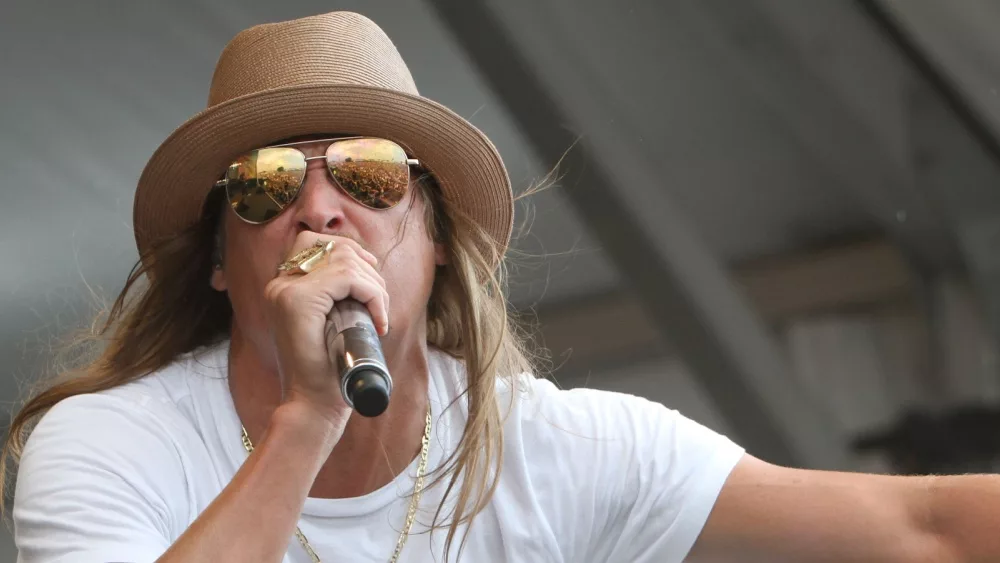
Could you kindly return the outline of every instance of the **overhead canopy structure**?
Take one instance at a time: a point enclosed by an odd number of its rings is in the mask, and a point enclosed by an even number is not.
[[[552,342],[610,330],[574,318],[633,319],[632,332],[618,331],[587,352],[586,366],[628,366],[634,350],[678,355],[739,439],[753,452],[775,462],[833,468],[846,462],[823,399],[804,390],[771,331],[775,317],[827,304],[914,291],[942,272],[969,272],[1000,327],[1000,198],[996,135],[1000,128],[998,9],[988,0],[944,4],[933,0],[832,2],[703,0],[612,2],[578,0],[465,2],[446,0],[376,3],[357,0],[337,4],[367,14],[384,27],[407,59],[422,93],[453,108],[487,132],[501,150],[516,186],[523,187],[559,163],[560,187],[534,197],[532,234],[517,240],[518,250],[543,256],[511,271],[514,305],[538,309]],[[283,6],[259,1],[134,3],[114,8],[70,2],[55,16],[41,4],[24,0],[6,3],[0,23],[2,90],[0,259],[12,265],[0,279],[0,355],[13,373],[0,388],[8,401],[50,361],[50,338],[78,325],[93,311],[88,285],[105,297],[113,296],[135,258],[130,227],[132,190],[145,160],[174,127],[202,108],[215,59],[228,39],[247,26],[332,9],[318,0]],[[895,261],[885,270],[870,267],[875,258]],[[837,258],[809,255],[833,246]],[[623,303],[631,314],[603,316]],[[765,265],[774,256],[784,257],[780,269]],[[821,283],[801,272],[824,272]]]
[[[961,209],[976,208],[978,220],[1000,200],[998,160],[991,135],[965,111],[942,80],[902,38],[896,23],[871,2],[807,4],[775,1],[642,3],[608,6],[556,4],[532,10],[527,2],[481,3],[429,0],[545,162],[559,164],[564,195],[598,241],[654,327],[686,363],[750,450],[775,462],[832,468],[844,464],[823,407],[798,388],[758,311],[731,278],[723,255],[706,243],[704,229],[688,215],[692,192],[714,189],[672,168],[700,164],[684,160],[688,143],[699,146],[743,178],[734,182],[731,190],[757,190],[758,162],[740,159],[760,147],[733,147],[712,134],[714,116],[690,116],[716,101],[710,111],[745,120],[767,118],[782,141],[795,143],[798,155],[814,166],[817,186],[797,186],[803,193],[829,189],[851,200],[875,226],[896,242],[922,277],[969,267],[981,282],[988,284],[996,258],[987,260],[983,238],[1000,235],[1000,221],[987,212],[985,224],[964,219]],[[727,123],[722,135],[739,137],[742,124]],[[711,200],[725,215],[726,196]]]

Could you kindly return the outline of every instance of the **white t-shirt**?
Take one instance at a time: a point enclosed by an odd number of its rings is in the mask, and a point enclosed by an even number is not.
[[[504,460],[498,488],[489,505],[468,529],[463,562],[680,562],[692,548],[729,473],[744,451],[726,438],[658,404],[637,397],[593,390],[560,390],[547,381],[524,376],[504,429]],[[13,513],[20,563],[152,562],[172,544],[230,481],[247,455],[241,442],[241,427],[226,382],[228,342],[185,356],[163,370],[122,387],[63,400],[43,417],[26,444],[17,481]],[[307,498],[299,526],[324,563],[388,561],[406,514],[416,468],[416,460],[391,483],[364,497],[344,499]],[[445,409],[458,394],[465,374],[461,363],[439,351],[431,351],[429,392],[434,426],[427,469],[438,467],[456,445],[468,415],[465,402]],[[401,557],[402,562],[441,561],[445,532],[425,533],[445,487],[439,485],[424,492],[417,519]],[[293,537],[283,563],[306,563],[310,558]],[[511,388],[502,384],[503,406]]]

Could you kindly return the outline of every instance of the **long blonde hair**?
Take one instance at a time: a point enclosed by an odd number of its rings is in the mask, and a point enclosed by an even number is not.
[[[432,179],[425,177],[417,181],[426,209],[424,220],[435,241],[444,243],[450,255],[448,265],[439,267],[428,306],[428,343],[462,360],[467,370],[468,420],[456,451],[446,460],[434,482],[447,480],[445,499],[457,489],[456,504],[444,514],[444,500],[435,513],[432,529],[447,529],[445,556],[446,561],[460,526],[469,523],[488,504],[496,488],[503,456],[502,412],[496,394],[497,381],[534,369],[524,336],[511,316],[505,294],[505,267],[490,236],[470,218],[444,200]],[[206,198],[201,219],[196,224],[154,247],[137,262],[112,306],[72,348],[85,351],[75,368],[63,368],[57,376],[40,384],[13,417],[0,454],[0,487],[9,492],[15,469],[34,424],[49,409],[67,397],[118,387],[165,367],[181,355],[228,338],[233,313],[226,295],[212,289],[207,282],[213,263],[213,243],[224,202],[218,191]],[[5,508],[0,496],[0,512]]]

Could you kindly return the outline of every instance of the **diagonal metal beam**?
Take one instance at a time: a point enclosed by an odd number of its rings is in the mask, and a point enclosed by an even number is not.
[[[802,3],[791,0],[753,0],[749,1],[699,0],[703,33],[731,62],[733,71],[743,75],[747,90],[761,99],[853,198],[882,226],[927,281],[943,272],[968,272],[979,287],[996,333],[1000,332],[1000,260],[994,250],[1000,242],[1000,142],[939,63],[925,53],[916,31],[904,25],[904,16],[920,15],[922,5],[937,4],[934,0],[903,2],[868,0]],[[936,367],[940,352],[933,346],[928,348],[927,398],[936,403],[946,399],[947,381]],[[924,14],[923,28],[934,28],[937,21]],[[795,103],[790,103],[788,92],[797,93]]]
[[[906,252],[920,271],[931,272],[958,266],[955,234],[933,199],[914,184],[906,157],[895,155],[890,140],[897,131],[867,114],[876,107],[883,113],[896,110],[902,99],[885,100],[869,94],[874,90],[892,91],[900,86],[894,74],[899,72],[900,61],[896,61],[877,30],[872,30],[853,4],[842,2],[803,3],[792,0],[756,0],[733,2],[726,0],[702,0],[691,13],[692,25],[703,32],[706,43],[717,49],[728,64],[727,71],[741,77],[747,93],[756,97],[802,146],[807,147],[824,171],[836,180],[836,186],[862,206]],[[815,45],[843,41],[848,36],[852,42],[850,56],[858,62],[847,71]]]
[[[927,34],[941,23],[919,3],[892,4],[881,0],[856,0],[857,4],[890,39],[901,57],[913,69],[916,83],[907,111],[914,164],[918,172],[914,183],[922,190],[933,195],[953,226],[958,243],[957,255],[962,256],[965,268],[976,287],[992,331],[994,346],[1000,345],[1000,255],[996,251],[1000,242],[1000,138],[981,109],[977,109],[975,94],[963,80],[961,74],[949,72],[948,64],[956,56],[937,44],[935,38]],[[967,43],[979,46],[974,37]],[[997,369],[994,361],[991,370]]]
[[[991,130],[984,116],[979,114],[956,83],[948,77],[945,71],[933,62],[914,36],[905,27],[892,12],[900,8],[889,6],[885,0],[854,0],[857,4],[892,42],[901,54],[938,96],[942,103],[967,132],[993,160],[1000,161],[1000,140],[995,131]]]
[[[575,119],[556,101],[566,96],[591,97],[589,101],[602,106],[602,115],[613,122],[617,113],[595,87],[591,92],[560,90],[543,80],[544,69],[532,67],[523,50],[491,9],[481,2],[466,0],[427,0],[475,64],[544,162],[562,162],[564,195],[588,225],[641,303],[656,329],[671,343],[737,433],[737,437],[753,455],[781,464],[833,468],[847,466],[843,445],[822,415],[822,409],[795,388],[782,355],[764,325],[682,213],[659,189],[654,214],[642,209],[645,202],[627,188],[631,185],[658,186],[662,181],[657,161],[642,150],[620,150],[626,135],[580,140],[572,131]],[[608,161],[616,162],[615,174],[607,168]],[[614,329],[595,325],[594,331]]]

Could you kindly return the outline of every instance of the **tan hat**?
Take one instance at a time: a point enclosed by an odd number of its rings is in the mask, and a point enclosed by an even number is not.
[[[309,134],[328,133],[377,136],[397,142],[437,180],[445,200],[471,216],[494,239],[497,256],[502,256],[509,242],[513,217],[513,199],[508,175],[498,152],[485,135],[462,117],[441,105],[419,95],[408,68],[387,35],[370,19],[351,12],[336,12],[289,21],[255,26],[238,34],[223,50],[213,75],[207,108],[181,125],[155,151],[140,177],[134,203],[134,229],[140,255],[156,242],[172,236],[198,221],[208,190],[240,153],[283,139]]]

